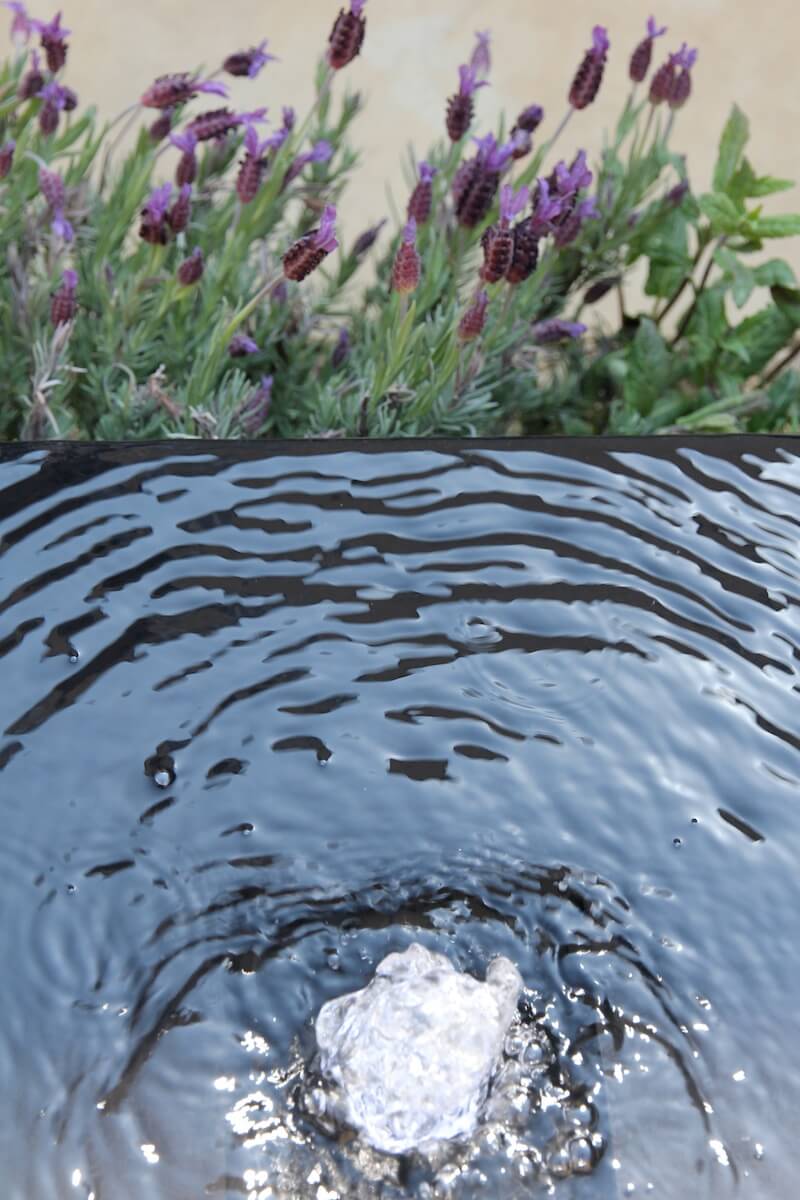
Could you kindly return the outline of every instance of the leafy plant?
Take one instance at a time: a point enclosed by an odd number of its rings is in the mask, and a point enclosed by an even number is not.
[[[422,163],[409,159],[405,211],[375,224],[350,245],[339,247],[334,224],[358,157],[350,137],[363,102],[357,93],[338,94],[338,76],[359,54],[366,32],[365,0],[353,0],[337,17],[316,76],[315,102],[302,122],[286,107],[280,124],[267,134],[264,108],[240,114],[221,102],[220,73],[258,79],[271,58],[264,44],[231,54],[211,78],[179,73],[156,80],[118,121],[102,123],[63,82],[68,30],[29,17],[22,3],[10,3],[17,50],[0,69],[0,439],[474,434],[496,432],[652,432],[666,430],[797,429],[800,422],[800,378],[789,366],[800,350],[800,290],[788,264],[779,258],[753,262],[767,241],[800,234],[800,217],[767,214],[762,201],[791,184],[756,172],[747,156],[749,125],[736,106],[723,133],[711,193],[694,195],[671,142],[677,118],[690,97],[695,54],[684,46],[650,73],[657,26],[651,21],[629,64],[632,92],[594,173],[582,153],[556,162],[556,145],[594,99],[605,74],[610,42],[600,26],[572,81],[566,117],[535,147],[545,116],[535,103],[470,144],[469,136],[490,68],[489,36],[482,34],[443,112],[443,138]],[[127,126],[139,126],[129,151],[119,150]],[[634,282],[644,272],[644,307]]]

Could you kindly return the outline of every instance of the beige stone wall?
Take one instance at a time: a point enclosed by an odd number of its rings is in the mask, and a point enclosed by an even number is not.
[[[609,25],[612,45],[606,80],[598,102],[574,120],[563,146],[565,153],[582,144],[594,150],[628,94],[627,60],[642,32],[651,6],[620,0],[602,6],[582,0],[368,0],[369,27],[362,57],[346,71],[349,85],[361,89],[369,101],[358,128],[364,156],[359,185],[343,207],[347,231],[352,233],[386,211],[385,184],[404,197],[399,164],[409,141],[421,152],[442,130],[444,102],[457,83],[457,65],[469,56],[475,29],[490,27],[494,33],[492,86],[479,93],[480,125],[490,129],[501,109],[511,114],[534,100],[546,108],[550,122],[561,118],[571,75],[590,41],[591,26],[598,21]],[[281,104],[292,103],[302,112],[309,99],[312,62],[325,42],[339,3],[332,0],[63,0],[65,22],[74,32],[68,78],[84,99],[94,99],[105,113],[113,114],[134,100],[157,74],[201,65],[215,67],[224,54],[266,38],[281,61],[269,66],[257,82],[237,81],[234,96],[249,107],[267,103],[278,116]],[[799,102],[796,59],[800,18],[795,0],[772,0],[761,7],[748,0],[657,0],[656,15],[670,30],[657,44],[657,60],[684,40],[700,49],[693,99],[679,119],[673,146],[688,153],[690,178],[698,191],[709,185],[716,143],[731,102],[736,100],[752,119],[755,167],[775,174],[800,177],[797,125]],[[770,212],[800,207],[800,195],[793,192],[769,200]],[[782,243],[796,264],[800,268],[798,247]]]

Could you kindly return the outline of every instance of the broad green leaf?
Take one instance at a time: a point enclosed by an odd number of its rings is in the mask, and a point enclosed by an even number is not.
[[[771,287],[778,285],[783,287],[792,288],[796,286],[796,278],[794,272],[788,263],[780,259],[772,259],[756,268],[753,273],[757,285]]]
[[[790,340],[795,327],[793,321],[776,305],[771,305],[760,312],[740,323],[736,330],[737,358],[741,349],[748,355],[750,372],[754,374],[762,370],[770,361]]]
[[[738,256],[726,247],[720,246],[714,253],[714,259],[723,271],[726,279],[730,281],[733,300],[737,307],[741,308],[748,300],[756,284],[754,271],[741,262]]]
[[[746,157],[728,186],[727,191],[734,199],[739,200],[762,197],[788,190],[795,186],[794,181],[770,176],[757,176],[749,161]]]
[[[771,288],[771,294],[775,303],[781,311],[796,327],[800,327],[800,291],[795,287],[787,287],[776,285]]]
[[[723,132],[720,143],[718,158],[713,179],[713,186],[716,193],[726,192],[738,168],[746,145],[749,139],[749,123],[747,118],[737,105],[734,105]]]
[[[747,232],[759,238],[780,238],[800,235],[800,214],[787,214],[785,215],[750,217],[747,221]]]
[[[706,194],[700,197],[698,201],[701,211],[711,224],[712,232],[716,235],[731,235],[739,232],[745,220],[745,216],[727,195],[715,192]],[[748,231],[752,228],[748,224]]]

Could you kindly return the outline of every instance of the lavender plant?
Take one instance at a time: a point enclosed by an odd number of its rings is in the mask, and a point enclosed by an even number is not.
[[[591,167],[583,150],[562,151],[568,131],[577,134],[600,87],[614,85],[609,35],[600,25],[566,89],[566,113],[553,126],[529,96],[517,116],[488,131],[480,120],[480,100],[491,73],[490,34],[483,31],[442,108],[442,138],[407,169],[408,192],[390,221],[384,214],[350,244],[340,245],[336,218],[358,157],[350,138],[362,99],[341,87],[340,72],[354,74],[367,33],[366,0],[353,0],[337,14],[317,68],[314,105],[301,120],[289,106],[272,116],[268,42],[230,51],[212,76],[180,71],[151,82],[121,119],[103,124],[63,81],[71,36],[58,15],[47,23],[31,16],[19,0],[7,1],[14,52],[0,70],[0,439],[474,434],[512,432],[634,432],[800,428],[800,376],[790,365],[800,353],[800,288],[784,259],[752,259],[768,239],[800,235],[800,217],[767,215],[761,201],[792,184],[755,171],[746,155],[749,125],[735,106],[722,136],[711,192],[695,194],[673,142],[691,95],[696,53],[684,44],[653,67],[656,41],[667,33],[651,18],[628,63],[629,95],[599,162]],[[227,104],[226,75],[252,80],[254,107],[242,113]],[[130,150],[119,149],[128,125],[136,130]],[[644,293],[632,282],[644,272]]]

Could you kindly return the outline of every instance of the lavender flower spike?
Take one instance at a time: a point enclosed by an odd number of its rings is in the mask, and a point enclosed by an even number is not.
[[[273,376],[267,375],[261,377],[259,386],[240,407],[237,414],[243,430],[249,436],[254,436],[264,424],[268,415],[271,404],[273,384]]]
[[[574,109],[581,110],[587,107],[595,99],[602,81],[606,59],[610,44],[606,29],[599,25],[594,27],[592,46],[586,53],[573,81],[569,94],[569,103]]]
[[[560,318],[554,318],[539,322],[533,325],[532,329],[534,340],[538,345],[544,345],[572,339],[580,338],[587,330],[587,326],[580,323],[567,321]]]
[[[34,21],[29,17],[25,5],[18,0],[3,0],[4,5],[14,14],[10,34],[12,40],[19,44],[27,43],[36,26]]]
[[[168,240],[168,232],[166,224],[166,216],[172,193],[172,183],[167,183],[153,191],[141,212],[140,236],[143,240],[154,245],[160,244],[164,245]]]
[[[61,12],[58,12],[54,18],[48,23],[35,20],[30,23],[40,33],[41,45],[45,52],[48,68],[54,75],[65,65],[68,47],[66,40],[71,31],[61,26]]]
[[[416,290],[420,282],[421,272],[421,261],[416,246],[417,227],[416,222],[412,216],[404,227],[402,241],[397,253],[393,266],[392,275],[392,289],[402,295],[406,295]]]
[[[524,210],[530,200],[530,193],[528,188],[523,186],[516,191],[512,185],[504,185],[501,190],[500,201],[500,217],[502,226],[508,226],[512,220]]]
[[[253,47],[246,51],[237,52],[228,56],[223,63],[223,69],[230,75],[255,79],[269,61],[278,61],[276,57],[267,51],[268,40],[264,39],[257,47]]]
[[[326,256],[338,247],[338,241],[335,235],[335,226],[337,214],[335,206],[329,205],[324,210],[319,228],[306,234],[293,243],[282,259],[285,278],[299,282],[303,280],[320,265]]]
[[[462,64],[459,68],[459,91],[448,99],[446,118],[446,126],[449,138],[455,142],[460,141],[468,131],[474,115],[474,93],[479,87],[487,86],[485,81],[479,81],[474,67],[470,64]]]
[[[341,9],[330,34],[327,61],[335,71],[344,68],[360,53],[366,32],[366,19],[363,15],[363,10],[366,0],[351,0],[349,12]]]
[[[470,66],[479,78],[485,78],[490,73],[491,65],[491,55],[490,51],[491,33],[489,29],[484,31],[476,31],[477,42],[470,61]]]
[[[252,354],[259,353],[260,349],[257,343],[247,335],[242,333],[237,333],[232,338],[228,347],[228,352],[231,357],[243,357]]]

